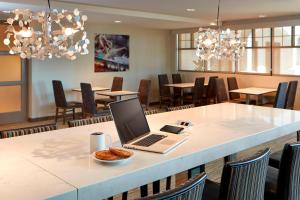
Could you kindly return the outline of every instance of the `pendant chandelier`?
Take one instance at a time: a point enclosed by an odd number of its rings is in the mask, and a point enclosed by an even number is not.
[[[237,31],[231,31],[229,28],[225,30],[221,30],[221,25],[219,24],[220,8],[220,0],[218,1],[217,22],[217,29],[205,28],[199,28],[197,42],[197,48],[196,53],[197,57],[201,60],[205,60],[207,61],[213,58],[217,59],[228,58],[232,60],[238,60],[243,53],[245,48],[245,43],[241,42],[240,35]]]
[[[87,15],[82,15],[78,9],[74,9],[74,11],[61,10],[60,12],[56,9],[51,10],[50,0],[48,2],[49,12],[42,11],[36,12],[26,9],[18,9],[6,12],[14,15],[6,20],[8,24],[6,32],[6,37],[3,42],[10,48],[9,54],[20,54],[20,58],[36,58],[42,60],[46,58],[50,59],[54,56],[58,58],[64,57],[70,60],[75,60],[80,55],[85,55],[89,53],[87,47],[90,42],[87,38],[87,34],[84,30],[84,26],[87,19]]]

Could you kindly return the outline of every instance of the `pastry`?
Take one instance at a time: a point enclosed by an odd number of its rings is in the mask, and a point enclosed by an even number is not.
[[[102,150],[104,151],[99,151],[95,152],[95,156],[97,159],[104,160],[116,160],[120,159],[120,157],[114,154],[109,150]]]
[[[109,151],[115,155],[122,158],[129,158],[132,154],[132,152],[118,148],[109,148]]]

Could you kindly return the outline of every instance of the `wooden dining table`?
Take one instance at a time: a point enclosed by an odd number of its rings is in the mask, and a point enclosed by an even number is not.
[[[111,89],[106,87],[102,87],[94,86],[96,87],[92,87],[92,91],[95,92],[104,91],[109,90]],[[72,89],[72,91],[79,92],[81,92],[81,88],[76,88]]]
[[[139,92],[124,90],[120,90],[122,91],[108,91],[98,92],[95,94],[99,95],[112,97],[116,97],[117,101],[122,100],[120,99],[124,96],[128,96],[137,95],[139,94]]]
[[[183,132],[189,139],[166,154],[161,154],[132,150],[134,155],[129,162],[118,165],[110,165],[95,161],[90,154],[90,134],[97,132],[108,134],[112,137],[113,146],[120,146],[120,142],[114,122],[106,122],[78,127],[61,129],[48,132],[5,139],[0,140],[0,161],[1,165],[0,176],[0,199],[32,199],[71,200],[89,200],[104,199],[140,186],[187,170],[195,167],[256,146],[275,139],[294,133],[300,129],[300,111],[279,109],[241,104],[223,103],[146,116],[151,130],[159,132],[160,128],[167,124],[175,123],[179,120],[190,121],[193,125]]]
[[[251,98],[251,96],[255,96],[257,100],[256,103],[258,105],[260,105],[262,102],[263,95],[270,94],[268,93],[273,93],[277,91],[277,89],[273,88],[269,88],[253,87],[249,87],[247,88],[243,88],[234,90],[230,90],[229,93],[237,93],[246,95],[246,104],[250,104]]]

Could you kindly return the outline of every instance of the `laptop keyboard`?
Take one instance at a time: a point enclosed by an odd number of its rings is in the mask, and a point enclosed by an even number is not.
[[[165,138],[166,137],[168,136],[153,134],[152,134],[132,144],[134,145],[148,147],[157,142]]]

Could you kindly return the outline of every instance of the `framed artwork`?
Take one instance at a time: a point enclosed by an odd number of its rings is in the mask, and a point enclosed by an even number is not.
[[[130,39],[129,35],[124,35],[102,34],[96,34],[95,37],[95,47],[94,64],[94,68],[95,72],[113,72],[128,71],[129,69],[129,39]]]

